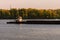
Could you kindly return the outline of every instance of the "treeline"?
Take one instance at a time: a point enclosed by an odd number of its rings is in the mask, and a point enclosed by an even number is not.
[[[8,10],[4,9],[0,9],[0,19],[15,19],[19,16],[22,16],[23,19],[58,19],[56,18],[60,19],[60,9],[52,10],[54,9],[47,9],[49,10],[43,9],[34,9],[30,8],[26,9],[24,8],[20,9],[16,9],[15,8]]]

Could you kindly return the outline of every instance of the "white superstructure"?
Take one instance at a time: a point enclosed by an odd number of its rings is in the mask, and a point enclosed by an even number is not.
[[[22,20],[23,22],[22,17],[18,17],[17,22],[22,22]]]

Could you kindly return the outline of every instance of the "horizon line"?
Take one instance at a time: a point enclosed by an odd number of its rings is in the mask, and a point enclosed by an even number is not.
[[[28,8],[19,8],[11,7],[13,8],[9,7],[11,8],[0,8],[1,9],[9,9],[7,10],[12,9],[30,9]],[[55,10],[56,9],[60,9],[60,8],[30,8],[33,9],[47,9],[45,10],[51,9]]]

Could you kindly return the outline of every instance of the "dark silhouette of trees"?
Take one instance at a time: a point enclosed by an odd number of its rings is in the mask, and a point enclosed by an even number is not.
[[[22,16],[23,19],[60,19],[60,9],[54,9],[56,10],[51,9],[45,10],[47,9],[34,9],[30,8],[26,9],[25,8],[19,9],[13,8],[9,10],[4,9],[0,9],[0,19],[15,19],[20,16]]]

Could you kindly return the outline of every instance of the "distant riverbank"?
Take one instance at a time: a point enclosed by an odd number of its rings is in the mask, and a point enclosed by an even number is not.
[[[15,19],[19,17],[20,16],[24,19],[60,19],[60,9],[54,9],[56,10],[51,9],[45,10],[47,9],[34,9],[30,8],[26,9],[24,8],[20,9],[16,9],[15,7],[15,9],[13,8],[9,10],[4,9],[0,9],[0,19]]]

